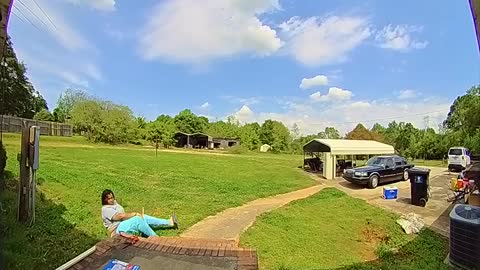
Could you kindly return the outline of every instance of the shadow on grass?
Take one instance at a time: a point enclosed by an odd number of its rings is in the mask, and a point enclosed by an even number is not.
[[[6,187],[0,194],[0,269],[53,269],[61,265],[79,254],[95,244],[98,240],[77,229],[76,225],[64,219],[63,215],[66,211],[65,206],[45,198],[44,194],[37,190],[36,211],[36,223],[32,226],[20,224],[16,221],[17,211],[17,181],[10,172],[6,181]]]

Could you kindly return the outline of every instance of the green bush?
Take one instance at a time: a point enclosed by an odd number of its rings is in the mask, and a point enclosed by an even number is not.
[[[3,179],[4,175],[5,167],[6,167],[7,155],[5,148],[2,141],[0,141],[0,179]]]
[[[228,153],[233,154],[245,154],[249,152],[248,148],[245,147],[241,145],[238,145],[228,148]]]

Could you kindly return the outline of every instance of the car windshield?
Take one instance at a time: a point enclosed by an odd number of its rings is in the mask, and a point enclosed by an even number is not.
[[[450,149],[449,154],[450,155],[462,155],[462,149],[458,149],[458,148],[456,149]]]
[[[372,166],[381,166],[386,164],[386,158],[380,157],[373,157],[368,160],[367,165]]]

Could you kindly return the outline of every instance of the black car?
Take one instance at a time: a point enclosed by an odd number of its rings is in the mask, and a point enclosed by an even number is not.
[[[345,170],[343,177],[347,181],[358,184],[366,185],[370,188],[376,188],[380,182],[381,183],[402,180],[408,180],[408,174],[407,170],[415,166],[407,163],[406,159],[396,155],[392,155],[388,156],[379,156],[369,159],[366,166],[349,169]]]

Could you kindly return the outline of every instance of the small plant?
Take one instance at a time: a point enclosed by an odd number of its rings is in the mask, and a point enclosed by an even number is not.
[[[376,253],[379,258],[386,259],[393,257],[394,254],[398,252],[399,251],[395,248],[390,247],[387,243],[383,242],[379,244],[376,250]]]

